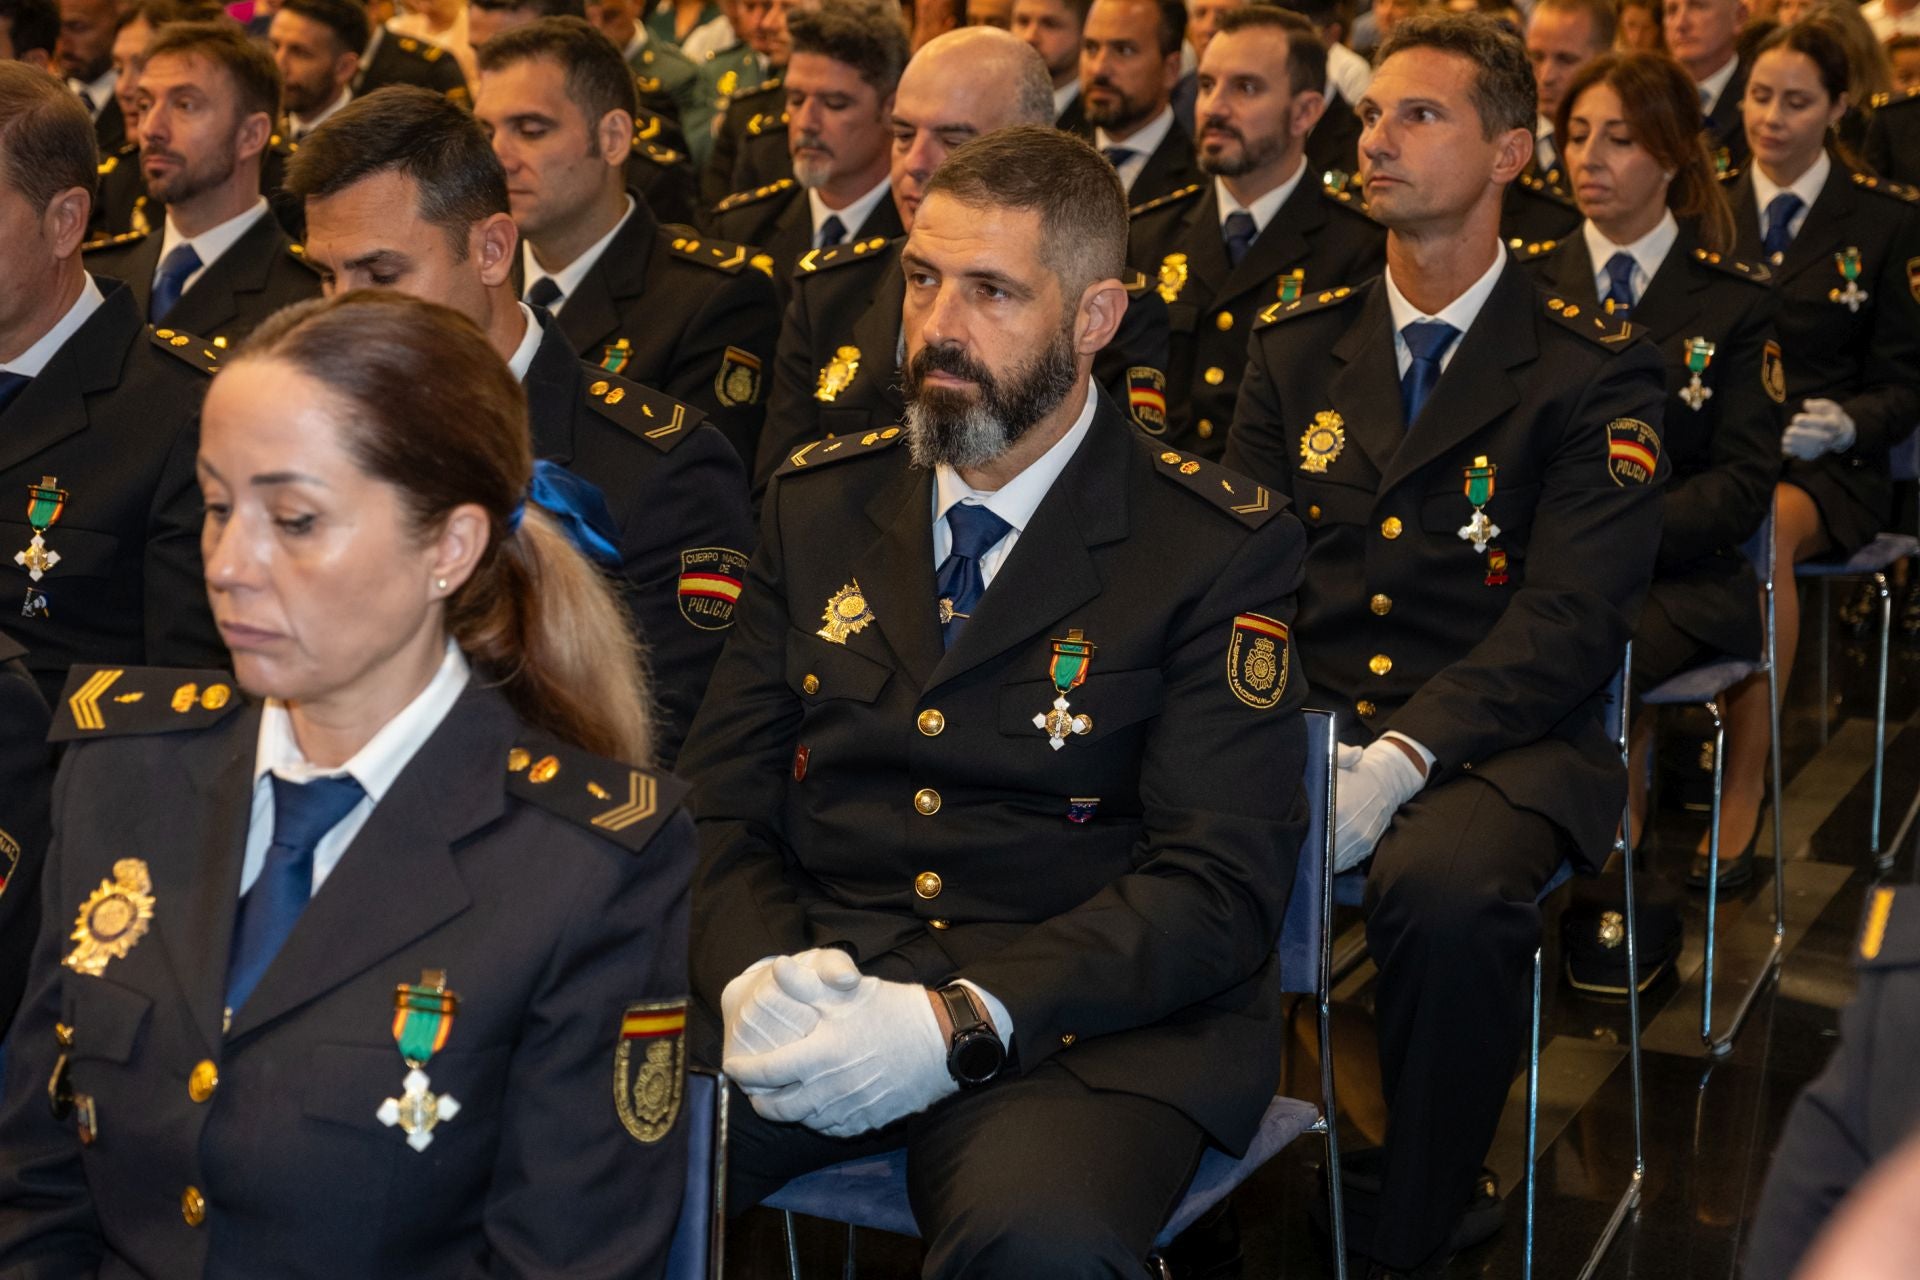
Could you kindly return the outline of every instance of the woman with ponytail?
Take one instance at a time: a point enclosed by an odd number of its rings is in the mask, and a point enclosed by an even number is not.
[[[694,841],[673,781],[653,774],[645,681],[617,595],[590,560],[597,494],[561,471],[534,467],[520,386],[474,325],[450,310],[394,293],[357,293],[280,312],[216,376],[205,404],[200,455],[207,589],[235,671],[75,668],[53,735],[69,744],[55,791],[55,840],[43,874],[45,924],[10,1040],[0,1122],[0,1273],[313,1277],[650,1276],[662,1271],[686,1168],[681,1125],[687,895]]]

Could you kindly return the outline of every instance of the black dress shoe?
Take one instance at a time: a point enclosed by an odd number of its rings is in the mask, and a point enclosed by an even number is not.
[[[1383,1156],[1382,1148],[1362,1148],[1342,1156],[1342,1184],[1347,1250],[1352,1264],[1350,1271],[1361,1276],[1404,1277],[1421,1280],[1442,1276],[1455,1255],[1491,1239],[1504,1226],[1505,1204],[1500,1195],[1497,1177],[1491,1169],[1483,1168],[1475,1185],[1473,1195],[1444,1245],[1426,1262],[1415,1268],[1391,1268],[1365,1255],[1375,1233]],[[1308,1218],[1328,1243],[1331,1239],[1324,1165],[1317,1179],[1321,1194],[1308,1204]]]
[[[1719,891],[1731,891],[1744,887],[1753,880],[1754,857],[1758,833],[1757,829],[1742,850],[1733,859],[1722,859],[1718,875]],[[1695,853],[1687,878],[1688,887],[1704,890],[1709,887],[1709,855]]]

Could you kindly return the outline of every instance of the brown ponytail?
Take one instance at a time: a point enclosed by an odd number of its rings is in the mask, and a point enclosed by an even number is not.
[[[632,624],[614,588],[540,509],[529,505],[513,527],[531,480],[533,462],[524,392],[475,324],[449,309],[397,293],[365,290],[285,308],[254,332],[236,358],[282,360],[329,388],[350,410],[342,427],[345,444],[364,472],[398,488],[423,537],[436,530],[454,508],[471,502],[487,512],[492,536],[471,577],[447,601],[446,626],[481,678],[499,686],[522,719],[573,745],[636,765],[651,765],[653,729],[648,683]]]

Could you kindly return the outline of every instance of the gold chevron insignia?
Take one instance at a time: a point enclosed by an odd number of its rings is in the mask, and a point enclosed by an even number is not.
[[[592,825],[613,832],[621,831],[653,815],[657,807],[657,785],[653,778],[631,771],[629,800],[592,819]]]
[[[124,673],[124,669],[104,669],[95,673],[69,700],[70,707],[76,726],[83,730],[102,730],[105,726],[99,710],[99,701],[106,692]]]
[[[1238,514],[1255,514],[1264,512],[1269,509],[1269,492],[1265,486],[1257,486],[1257,498],[1253,502],[1241,505],[1234,506],[1230,509]]]

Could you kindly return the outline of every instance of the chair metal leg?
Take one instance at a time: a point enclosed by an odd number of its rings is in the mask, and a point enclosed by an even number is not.
[[[843,1280],[855,1280],[857,1272],[856,1229],[850,1222],[846,1227],[845,1252],[843,1267]]]
[[[1775,923],[1773,940],[1762,970],[1748,988],[1724,1033],[1716,1035],[1713,1028],[1713,993],[1716,963],[1719,865],[1723,799],[1725,726],[1716,703],[1703,703],[1714,726],[1714,770],[1708,858],[1709,874],[1700,1035],[1709,1053],[1716,1056],[1727,1054],[1755,999],[1778,969],[1784,947],[1784,894],[1778,784],[1778,711],[1772,712],[1773,744],[1769,751],[1776,786],[1773,813]],[[1769,665],[1769,698],[1774,698],[1775,676]]]
[[[1526,1121],[1523,1280],[1532,1280],[1534,1253],[1537,1165],[1538,1107],[1540,1051],[1540,1030],[1542,1014],[1542,949],[1537,945],[1533,955],[1528,1068],[1526,1095]]]
[[[801,1280],[801,1275],[797,1249],[794,1215],[791,1211],[782,1211],[783,1231],[787,1255],[789,1280]]]
[[[1829,692],[1830,579],[1822,576],[1819,580],[1820,603],[1818,612],[1820,621],[1817,670],[1819,683],[1819,742],[1824,746],[1828,741]]]
[[[1875,572],[1873,580],[1880,604],[1879,651],[1876,703],[1874,763],[1870,831],[1870,847],[1880,871],[1889,869],[1892,859],[1889,852],[1882,849],[1881,834],[1886,738],[1886,715],[1891,613],[1891,594],[1885,573]]]

